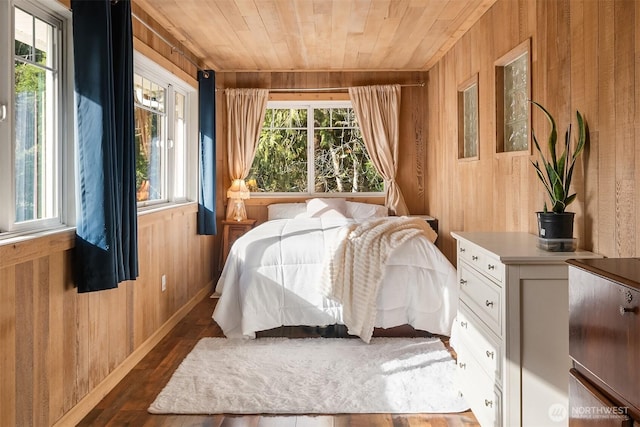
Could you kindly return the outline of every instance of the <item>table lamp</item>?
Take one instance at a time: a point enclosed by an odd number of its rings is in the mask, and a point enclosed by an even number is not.
[[[244,203],[244,199],[250,199],[250,193],[245,183],[244,179],[234,179],[231,185],[227,191],[227,196],[233,204],[233,209],[231,214],[231,218],[236,221],[241,221],[247,219],[247,217]]]

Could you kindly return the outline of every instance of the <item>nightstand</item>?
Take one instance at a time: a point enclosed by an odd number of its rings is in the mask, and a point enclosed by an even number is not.
[[[230,220],[222,220],[223,227],[222,248],[219,269],[222,270],[234,242],[240,237],[254,227],[256,220],[254,219],[247,219],[242,221]]]
[[[438,235],[438,219],[428,215],[423,215],[417,214],[419,215],[409,215],[409,217],[414,217],[424,219]]]

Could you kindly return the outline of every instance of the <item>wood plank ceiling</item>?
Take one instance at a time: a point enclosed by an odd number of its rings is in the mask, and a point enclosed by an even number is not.
[[[427,70],[437,62],[446,52],[497,0],[133,0],[167,31],[198,57],[202,67],[222,71],[340,71]]]

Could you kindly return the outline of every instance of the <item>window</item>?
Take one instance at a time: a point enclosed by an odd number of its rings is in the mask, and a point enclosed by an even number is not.
[[[71,12],[60,2],[33,2],[26,0],[13,0],[8,2],[0,1],[0,233],[26,232],[75,223],[74,154],[74,94],[71,55]],[[188,147],[188,140],[197,125],[197,117],[189,113],[196,110],[196,89],[136,52],[135,57],[135,105],[138,188],[138,195],[141,205],[164,202],[184,201],[196,198],[197,174],[187,172],[189,166],[197,161],[197,149]]]
[[[1,143],[0,148],[0,198],[2,205],[0,212],[0,231],[19,231],[49,227],[61,224],[63,165],[65,151],[61,145],[66,117],[61,95],[63,87],[63,40],[64,20],[52,12],[21,2],[2,2],[2,13],[9,22],[0,21],[0,41],[9,40],[4,46],[10,46],[11,50],[6,57],[4,51],[0,52],[0,76],[6,72],[9,77],[6,85],[0,86],[0,91],[8,90],[9,96],[0,96],[0,99],[9,99],[11,104],[2,106],[3,110],[0,126]]]
[[[530,126],[530,111],[529,107],[530,91],[530,68],[529,49],[530,41],[528,39],[496,62],[496,84],[497,152],[519,152],[530,155],[530,147],[528,135]]]
[[[315,194],[338,193],[381,193],[384,189],[384,181],[375,169],[365,147],[354,111],[349,101],[318,101],[306,103],[279,101],[268,102],[265,120],[253,164],[247,178],[248,186],[253,193],[298,193]]]
[[[140,206],[187,200],[187,150],[189,99],[194,90],[168,72],[158,71],[158,66],[141,55],[135,54],[136,71],[134,77],[135,130],[136,156],[136,187],[137,199]]]
[[[478,159],[478,141],[479,137],[478,122],[478,75],[476,74],[473,78],[462,84],[458,91],[458,158],[471,160]]]

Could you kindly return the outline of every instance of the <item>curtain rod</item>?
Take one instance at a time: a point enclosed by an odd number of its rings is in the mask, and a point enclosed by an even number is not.
[[[199,65],[199,64],[187,56],[183,51],[179,49],[173,44],[169,41],[156,30],[153,28],[141,18],[133,12],[130,14],[144,26],[153,33],[171,48],[172,52],[176,52],[185,58],[189,62],[195,66],[198,71],[204,71]]]
[[[326,88],[268,88],[269,92],[321,92],[326,91],[335,92],[344,91],[348,91],[349,87],[328,87]],[[422,82],[417,83],[409,84],[401,84],[398,86],[405,87],[424,87],[426,83]]]

